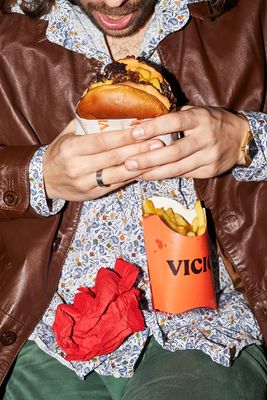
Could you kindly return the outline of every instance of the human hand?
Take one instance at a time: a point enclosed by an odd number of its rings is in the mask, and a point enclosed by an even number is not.
[[[47,197],[51,199],[57,198],[74,201],[83,201],[97,198],[122,186],[136,179],[140,174],[148,171],[148,169],[133,171],[128,171],[125,167],[124,163],[126,159],[135,155],[163,146],[161,140],[136,141],[131,134],[131,129],[127,129],[120,131],[104,132],[100,134],[80,135],[75,135],[75,121],[73,120],[66,127],[47,148],[44,159],[44,179]],[[110,186],[98,187],[96,180],[96,171],[103,170],[103,180],[105,184]]]
[[[132,129],[132,136],[139,134],[140,140],[147,140],[170,132],[181,131],[184,133],[184,137],[170,145],[153,151],[141,154],[137,156],[128,158],[125,164],[126,168],[131,171],[150,169],[149,172],[143,174],[138,179],[147,180],[153,180],[174,177],[207,178],[217,176],[230,169],[237,164],[245,165],[245,161],[241,151],[241,144],[245,134],[249,129],[249,125],[246,119],[225,110],[213,107],[196,107],[186,106],[177,112],[164,115],[143,123]]]

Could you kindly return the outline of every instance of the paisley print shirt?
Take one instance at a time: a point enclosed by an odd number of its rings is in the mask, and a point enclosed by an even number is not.
[[[174,199],[189,208],[193,207],[196,197],[192,179],[175,178],[158,181],[136,182],[128,185],[116,192],[95,200],[84,202],[80,221],[65,263],[57,291],[45,314],[33,333],[31,337],[44,351],[74,371],[81,379],[94,369],[98,374],[128,377],[133,375],[135,363],[138,359],[147,339],[151,334],[166,350],[173,351],[180,349],[199,349],[209,355],[212,360],[228,367],[238,355],[242,348],[250,344],[261,342],[261,335],[256,321],[242,294],[234,290],[232,283],[222,262],[217,253],[215,245],[211,245],[211,258],[218,306],[217,310],[201,308],[174,315],[154,311],[152,307],[146,256],[141,218],[141,209],[142,199],[156,194]],[[147,304],[143,311],[146,328],[142,331],[131,335],[111,354],[100,356],[85,362],[67,362],[61,350],[57,345],[52,329],[57,305],[64,303],[72,303],[79,286],[94,286],[96,274],[100,267],[113,268],[117,256],[137,265],[143,270],[143,277],[139,284],[145,292]],[[66,0],[57,0],[50,14],[44,18],[48,20],[47,36],[49,40],[66,48],[100,60],[104,65],[112,60],[102,34],[77,6],[72,5]],[[188,21],[190,16],[188,4],[200,2],[195,0],[162,0],[157,3],[154,15],[146,31],[141,49],[141,56],[159,63],[156,47],[161,40],[169,34],[182,28]],[[262,113],[243,111],[248,118],[259,151],[249,168],[236,167],[232,172],[237,180],[267,180],[267,115]],[[49,208],[47,204],[43,184],[42,162],[46,146],[38,148],[30,164],[31,204],[40,215],[48,216],[59,212],[64,204],[63,200],[55,199]],[[21,12],[17,4],[12,11]]]

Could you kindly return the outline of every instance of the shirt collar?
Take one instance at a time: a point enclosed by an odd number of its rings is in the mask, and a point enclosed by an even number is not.
[[[110,62],[111,58],[103,35],[79,7],[72,4],[67,0],[56,0],[55,4],[48,15],[42,18],[48,21],[48,25],[46,33],[47,39],[52,42],[62,46],[68,49],[82,54],[89,58],[94,58],[100,61],[104,65]],[[145,33],[143,42],[141,46],[141,51],[140,56],[148,59],[152,59],[156,52],[157,45],[168,35],[183,28],[189,20],[190,14],[188,4],[198,3],[205,0],[159,0],[155,7],[155,11],[148,27]],[[17,4],[12,11],[18,12],[19,8]]]

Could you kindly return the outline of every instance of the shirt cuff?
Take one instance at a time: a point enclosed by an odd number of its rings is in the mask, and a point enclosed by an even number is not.
[[[42,146],[35,152],[30,162],[29,169],[30,193],[30,202],[31,206],[39,215],[44,216],[49,216],[54,215],[60,211],[64,207],[65,201],[61,199],[54,199],[50,200],[46,198],[45,186],[43,176],[43,160],[44,156],[47,146]]]
[[[267,181],[267,113],[241,111],[242,114],[247,117],[250,127],[252,133],[258,148],[258,153],[254,158],[251,164],[247,167],[238,166],[233,169],[233,174],[236,180],[241,181]]]

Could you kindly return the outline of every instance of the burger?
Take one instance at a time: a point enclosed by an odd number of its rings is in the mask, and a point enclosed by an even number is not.
[[[104,70],[103,74],[98,74],[89,86],[83,95],[77,107],[76,111],[79,117],[86,119],[143,119],[152,118],[171,112],[175,107],[175,100],[168,82],[163,78],[162,74],[153,67],[142,60],[132,57],[128,57],[113,62],[107,65]]]

